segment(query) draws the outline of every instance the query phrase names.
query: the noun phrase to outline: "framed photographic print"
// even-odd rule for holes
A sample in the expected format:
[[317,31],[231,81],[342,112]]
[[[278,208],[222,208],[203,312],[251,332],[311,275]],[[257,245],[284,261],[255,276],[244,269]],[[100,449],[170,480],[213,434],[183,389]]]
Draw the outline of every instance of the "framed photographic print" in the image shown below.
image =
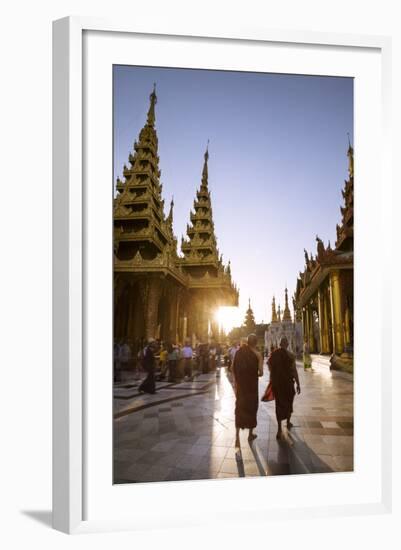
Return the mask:
[[[54,527],[67,532],[152,526],[157,502],[158,526],[253,517],[302,517],[302,513],[346,514],[388,510],[391,484],[388,444],[383,422],[390,403],[382,397],[390,381],[390,359],[383,345],[387,249],[382,246],[388,231],[383,200],[391,193],[387,152],[390,42],[384,38],[252,31],[212,33],[174,29],[157,32],[93,19],[70,18],[54,22]],[[382,250],[382,262],[371,261],[376,250]]]

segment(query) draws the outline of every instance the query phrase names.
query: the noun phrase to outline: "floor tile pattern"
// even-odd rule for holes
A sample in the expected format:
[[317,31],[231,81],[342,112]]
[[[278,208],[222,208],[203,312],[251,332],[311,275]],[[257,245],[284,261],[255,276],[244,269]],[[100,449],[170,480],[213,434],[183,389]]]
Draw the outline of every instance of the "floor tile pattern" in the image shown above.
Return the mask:
[[[237,452],[234,446],[235,431],[234,418],[234,395],[230,377],[225,368],[218,369],[216,373],[199,375],[194,380],[177,384],[158,382],[156,395],[138,394],[139,379],[130,378],[114,386],[114,483],[122,483],[223,478],[353,471],[353,382],[351,376],[322,369],[305,372],[299,363],[298,368],[302,391],[295,399],[292,431],[284,430],[284,439],[278,442],[275,437],[277,429],[274,412],[274,403],[260,403],[258,414],[257,439],[250,445],[247,440],[247,431],[241,432],[241,449]],[[266,367],[264,375],[260,380],[260,396],[268,383],[268,371]]]

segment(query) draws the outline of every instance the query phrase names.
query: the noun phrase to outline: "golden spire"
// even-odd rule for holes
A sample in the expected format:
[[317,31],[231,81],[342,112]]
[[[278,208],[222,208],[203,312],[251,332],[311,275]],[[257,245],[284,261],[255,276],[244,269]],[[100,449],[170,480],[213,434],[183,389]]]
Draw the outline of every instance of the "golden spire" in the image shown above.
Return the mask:
[[208,149],[209,141],[208,139],[206,150],[204,156],[204,164],[202,174],[202,186],[203,186],[207,187],[208,183],[208,164],[209,154]]
[[279,303],[278,307],[278,311],[277,315],[278,319],[278,322],[281,322],[281,308]]
[[285,307],[283,315],[283,321],[292,321],[291,314],[289,307],[288,300],[288,290],[286,286],[285,291]]
[[156,88],[156,83],[154,83],[154,87],[152,92],[150,95],[150,105],[147,116],[147,124],[153,127],[155,122],[155,104],[157,103]]
[[172,228],[173,220],[173,216],[174,200],[173,195],[171,201],[170,206],[170,210],[167,218],[167,222],[168,222],[171,228]]
[[351,178],[353,178],[354,174],[354,151],[350,141],[349,132],[348,135],[348,142],[349,146],[348,148],[347,155],[349,160],[349,164],[348,169],[350,179]]
[[278,321],[275,302],[275,298],[273,295],[272,306],[272,321],[270,322],[276,322]]

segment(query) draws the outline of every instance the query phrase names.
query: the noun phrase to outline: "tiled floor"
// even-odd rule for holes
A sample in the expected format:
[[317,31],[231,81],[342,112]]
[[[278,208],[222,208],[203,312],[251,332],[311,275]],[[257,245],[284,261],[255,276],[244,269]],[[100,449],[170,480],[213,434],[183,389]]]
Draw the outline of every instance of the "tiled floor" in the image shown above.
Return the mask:
[[[241,432],[241,451],[237,453],[234,444],[235,431],[234,420],[234,396],[232,386],[224,368],[213,374],[200,375],[193,381],[179,384],[157,383],[157,393],[153,395],[137,394],[138,381],[130,380],[116,385],[114,401],[115,414],[114,429],[114,479],[116,483],[144,482],[170,480],[186,480],[345,471],[353,471],[353,384],[351,375],[321,370],[304,372],[299,364],[298,368],[302,392],[295,399],[293,420],[294,428],[289,432],[285,431],[285,439],[279,443],[275,438],[277,427],[274,414],[274,403],[259,403],[257,437],[251,446],[247,440],[247,431]],[[260,380],[260,396],[268,381],[268,372],[265,366],[265,374]]]

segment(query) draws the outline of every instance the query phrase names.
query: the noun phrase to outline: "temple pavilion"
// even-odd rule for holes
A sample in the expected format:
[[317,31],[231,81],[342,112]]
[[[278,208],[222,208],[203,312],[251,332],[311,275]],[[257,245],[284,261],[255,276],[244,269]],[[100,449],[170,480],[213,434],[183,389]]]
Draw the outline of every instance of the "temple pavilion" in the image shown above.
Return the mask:
[[317,253],[315,257],[305,251],[305,270],[299,274],[296,287],[295,298],[296,305],[302,313],[304,344],[312,354],[329,357],[331,368],[344,368],[351,371],[353,362],[353,232],[354,156],[353,147],[349,144],[348,153],[348,178],[345,183],[342,193],[344,204],[341,208],[342,221],[336,226],[337,237],[334,249],[330,244],[326,247],[321,239],[316,235],[317,247]]
[[160,176],[157,133],[155,126],[155,109],[157,98],[155,88],[150,95],[150,103],[146,122],[133,146],[133,151],[129,154],[128,165],[123,166],[123,179],[117,178],[113,212],[114,236],[114,338],[130,343],[134,352],[149,338],[158,338],[164,341],[181,342],[189,339],[193,342],[205,342],[217,336],[215,313],[217,306],[238,304],[238,290],[232,282],[230,264],[224,265],[218,250],[214,227],[208,178],[208,166],[209,150],[205,152],[201,183],[196,195],[187,230],[187,239],[181,242],[182,255],[177,252],[177,241],[173,229],[174,202],[170,202],[169,213],[165,215]]
[[275,298],[273,295],[272,304],[272,310],[271,321],[268,325],[264,337],[266,350],[271,351],[276,348],[279,347],[281,338],[286,337],[289,343],[289,350],[296,355],[300,354],[302,350],[302,325],[298,316],[294,313],[294,321],[292,318],[288,297],[288,289],[285,287],[284,298],[284,311],[282,312],[279,304],[277,310]]

